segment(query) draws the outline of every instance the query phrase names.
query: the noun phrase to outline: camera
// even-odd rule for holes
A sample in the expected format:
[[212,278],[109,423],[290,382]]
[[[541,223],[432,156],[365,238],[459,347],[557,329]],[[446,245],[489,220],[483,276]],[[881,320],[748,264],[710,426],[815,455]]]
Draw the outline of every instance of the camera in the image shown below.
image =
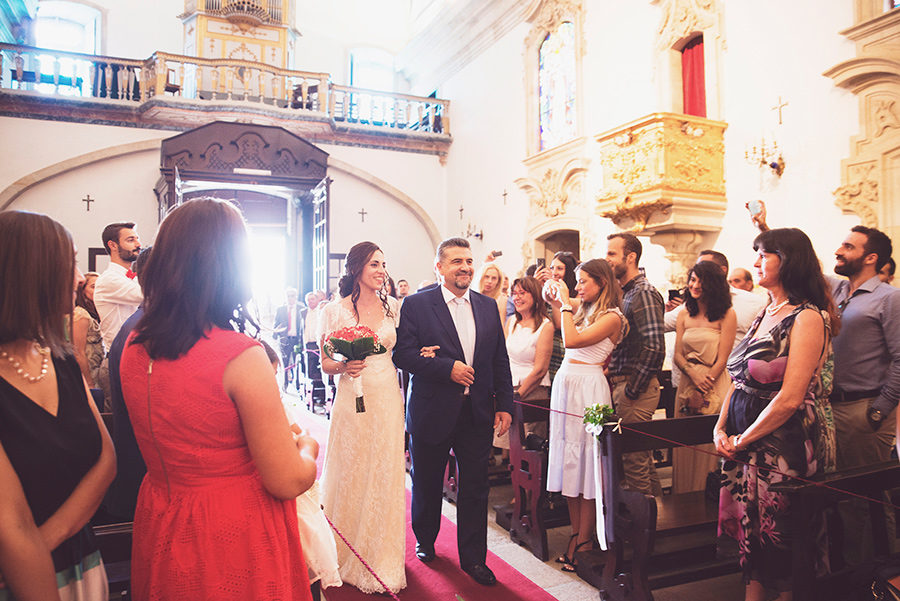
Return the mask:
[[668,289],[668,300],[671,301],[682,298],[683,292],[681,289]]

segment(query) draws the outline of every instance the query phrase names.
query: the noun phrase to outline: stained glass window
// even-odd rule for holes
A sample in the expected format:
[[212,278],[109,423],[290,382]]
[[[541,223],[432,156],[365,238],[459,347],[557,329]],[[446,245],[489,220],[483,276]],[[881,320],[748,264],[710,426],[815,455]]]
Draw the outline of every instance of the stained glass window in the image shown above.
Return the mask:
[[542,151],[573,139],[576,135],[576,76],[575,27],[572,22],[562,22],[556,31],[548,35],[540,46],[539,55],[540,137],[540,147]]

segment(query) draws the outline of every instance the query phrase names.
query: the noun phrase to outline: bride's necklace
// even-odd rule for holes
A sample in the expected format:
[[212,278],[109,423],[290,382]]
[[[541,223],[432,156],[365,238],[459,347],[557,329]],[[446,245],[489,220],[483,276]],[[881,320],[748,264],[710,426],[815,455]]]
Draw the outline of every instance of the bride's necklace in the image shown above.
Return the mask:
[[36,341],[34,345],[36,349],[42,356],[41,370],[39,375],[34,376],[27,372],[22,366],[22,362],[10,355],[6,350],[0,349],[0,357],[10,362],[16,374],[30,383],[35,383],[39,382],[46,376],[48,372],[49,356],[50,352],[49,348],[41,348]]
[[785,300],[780,303],[766,307],[765,311],[769,316],[773,316],[776,314],[789,303],[790,299],[786,298]]

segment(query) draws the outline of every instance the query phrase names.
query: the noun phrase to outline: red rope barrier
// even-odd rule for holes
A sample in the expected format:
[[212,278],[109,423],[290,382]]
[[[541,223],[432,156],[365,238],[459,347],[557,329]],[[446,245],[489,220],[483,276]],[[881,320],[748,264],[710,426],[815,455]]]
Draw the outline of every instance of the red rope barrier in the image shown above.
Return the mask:
[[[842,493],[871,502],[877,503],[895,510],[900,510],[900,507],[896,506],[891,503],[835,487],[823,482],[818,482],[795,475],[785,473],[770,467],[761,468],[752,464],[735,459],[729,459],[741,465],[757,470],[762,469],[808,484]],[[693,451],[717,457],[725,457],[717,452],[709,451],[668,439],[664,437],[639,431],[621,422],[619,426],[630,431],[663,441],[672,445],[690,449]],[[524,402],[516,399],[514,402],[522,405],[562,414],[583,419],[583,415],[579,415]]]
[[384,588],[386,593],[396,601],[400,601],[398,596],[385,584],[377,574],[347,540],[337,527],[335,526],[327,515],[324,515],[328,523],[334,531],[347,546],[351,551],[359,560],[362,564],[372,575],[380,585]]

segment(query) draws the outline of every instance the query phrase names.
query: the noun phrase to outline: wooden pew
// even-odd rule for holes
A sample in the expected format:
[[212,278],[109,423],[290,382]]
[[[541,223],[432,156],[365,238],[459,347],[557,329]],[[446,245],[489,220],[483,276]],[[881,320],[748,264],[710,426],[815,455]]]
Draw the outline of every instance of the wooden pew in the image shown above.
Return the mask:
[[92,529],[106,569],[109,586],[110,596],[120,595],[123,600],[127,599],[130,588],[130,581],[132,534],[133,522],[124,522],[111,524],[95,525]]
[[706,415],[677,419],[657,420],[627,425],[619,435],[607,427],[601,437],[601,462],[603,469],[603,488],[606,511],[605,520],[609,551],[605,554],[593,551],[577,553],[578,575],[600,589],[601,598],[612,601],[652,601],[651,589],[710,577],[736,571],[738,566],[735,559],[716,559],[717,505],[706,500],[703,491],[661,497],[657,498],[622,488],[624,477],[621,458],[625,452],[670,448],[673,444],[660,439],[665,439],[688,445],[709,443],[718,415]]
[[[547,529],[569,525],[570,521],[564,496],[546,491],[548,449],[545,445],[535,449],[526,447],[525,423],[536,422],[549,423],[549,413],[546,408],[534,407],[516,402],[514,406],[513,422],[510,432],[510,458],[511,476],[515,503],[507,508],[511,515],[507,518],[503,507],[496,507],[498,523],[502,525],[501,518],[509,520],[510,539],[528,548],[534,556],[545,562],[549,559]],[[518,393],[514,398],[519,401]]]
[[[792,527],[796,533],[795,541],[812,543],[816,540],[806,516],[826,514],[835,508],[838,502],[852,498],[847,491],[874,499],[883,499],[883,493],[900,487],[900,464],[895,461],[845,470],[819,476],[808,483],[793,479],[771,485],[770,490],[789,495]],[[833,549],[831,556],[831,573],[818,579],[814,572],[812,544],[793,544],[793,598],[797,601],[842,601],[856,598],[867,584],[866,577],[871,574],[871,567],[844,567],[839,548]],[[874,552],[876,560],[883,560],[891,556],[885,520],[885,505],[869,500],[869,517],[872,527]],[[829,539],[834,542],[839,532],[829,529]]]

